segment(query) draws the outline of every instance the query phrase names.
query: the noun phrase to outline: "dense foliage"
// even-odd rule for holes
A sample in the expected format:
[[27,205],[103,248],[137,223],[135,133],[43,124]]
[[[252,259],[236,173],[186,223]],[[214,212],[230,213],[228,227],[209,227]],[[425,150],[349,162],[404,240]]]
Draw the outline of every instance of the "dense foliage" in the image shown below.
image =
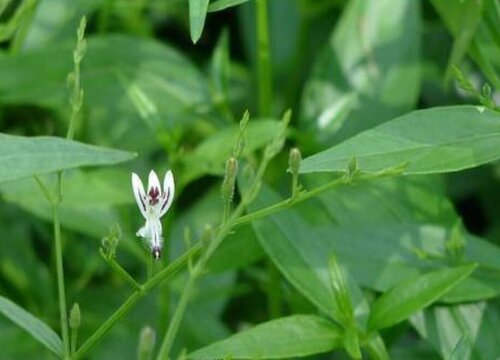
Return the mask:
[[280,359],[299,357],[369,359],[495,359],[500,357],[500,189],[500,2],[491,0],[0,0],[0,359]]

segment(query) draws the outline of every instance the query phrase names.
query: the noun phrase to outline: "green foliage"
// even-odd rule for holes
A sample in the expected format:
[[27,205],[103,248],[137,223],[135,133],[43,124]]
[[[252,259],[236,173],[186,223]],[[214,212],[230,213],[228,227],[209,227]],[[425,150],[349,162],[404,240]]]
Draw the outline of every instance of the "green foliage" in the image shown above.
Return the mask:
[[118,163],[129,160],[136,156],[135,154],[116,150],[93,146],[69,140],[65,140],[55,137],[25,137],[2,134],[0,134],[0,182],[16,180],[57,171],[87,166],[109,165]]
[[500,115],[496,112],[481,107],[456,106],[448,108],[436,108],[414,112],[395,119],[358,135],[336,146],[307,158],[302,162],[301,173],[324,171],[336,172],[345,171],[348,167],[348,162],[354,155],[359,163],[359,170],[363,172],[380,172],[405,164],[402,170],[403,174],[430,174],[456,171],[478,166],[500,158],[500,137],[498,136],[500,127]]
[[297,315],[287,317],[261,324],[249,330],[203,348],[189,355],[193,359],[219,359],[226,356],[241,359],[252,359],[259,358],[276,359],[305,356],[330,351],[339,346],[340,330],[333,324],[317,316],[311,315]]
[[63,344],[59,336],[49,327],[45,323],[11,301],[3,296],[0,296],[0,312],[31,335],[34,338],[55,354],[61,357]]
[[255,359],[306,358],[487,360],[499,358],[500,232],[498,176],[500,155],[500,6],[496,0],[433,0],[429,2],[381,0],[136,0],[0,0],[0,199],[0,346],[2,359]]

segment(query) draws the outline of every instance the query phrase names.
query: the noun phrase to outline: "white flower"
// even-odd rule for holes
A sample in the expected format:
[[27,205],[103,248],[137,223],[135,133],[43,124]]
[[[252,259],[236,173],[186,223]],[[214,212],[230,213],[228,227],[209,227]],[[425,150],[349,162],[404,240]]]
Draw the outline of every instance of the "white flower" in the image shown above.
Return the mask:
[[166,172],[163,184],[163,190],[161,187],[156,173],[152,170],[149,175],[147,193],[145,193],[142,181],[135,173],[132,173],[132,185],[135,198],[138,206],[146,221],[145,225],[137,231],[136,235],[144,238],[147,242],[155,259],[158,260],[161,256],[161,251],[163,239],[162,236],[162,227],[160,219],[168,210],[172,203],[174,196],[175,185],[172,172],[170,170]]

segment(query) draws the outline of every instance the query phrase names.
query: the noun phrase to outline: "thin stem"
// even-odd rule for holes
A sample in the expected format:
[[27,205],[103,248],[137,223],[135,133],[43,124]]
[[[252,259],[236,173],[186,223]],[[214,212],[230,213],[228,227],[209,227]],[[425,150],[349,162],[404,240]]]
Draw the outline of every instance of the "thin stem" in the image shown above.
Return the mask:
[[267,116],[271,115],[272,97],[272,74],[270,50],[270,45],[268,23],[268,17],[267,0],[256,0],[256,7],[257,55],[258,98],[259,100],[258,107],[260,116]]
[[76,351],[77,339],[78,329],[72,329],[71,334],[71,354],[74,354]]
[[179,258],[157,273],[137,290],[133,292],[125,302],[88,338],[82,345],[74,355],[72,359],[76,360],[81,358],[100,341],[105,334],[120,320],[129,313],[136,303],[162,282],[179,272],[187,263],[189,258],[197,256],[201,251],[202,247],[199,243],[187,251]]
[[168,328],[167,332],[163,341],[161,345],[157,359],[166,360],[169,358],[169,354],[182,320],[184,314],[195,285],[196,281],[201,273],[203,268],[203,265],[200,261],[190,274],[189,279],[183,290],[182,294]]
[[141,289],[141,285],[135,281],[135,280],[120,264],[116,262],[116,260],[112,258],[110,259],[106,256],[102,250],[101,249],[100,253],[103,258],[120,277],[127,282],[134,288],[137,289]]
[[54,201],[52,197],[52,196],[47,188],[40,178],[36,175],[34,175],[34,179],[40,188],[46,199],[50,205],[54,205]]
[[64,278],[62,254],[62,243],[58,208],[57,204],[53,206],[53,214],[54,234],[55,240],[56,262],[56,267],[58,290],[59,305],[61,326],[64,349],[64,357],[65,359],[69,358],[70,352],[70,348],[68,327],[67,310],[65,294]]
[[[298,193],[295,198],[291,198],[283,200],[273,205],[264,208],[243,216],[236,220],[234,225],[239,226],[272,214],[289,208],[297,204],[316,196],[321,193],[341,185],[349,182],[343,177],[336,179],[321,186],[306,192]],[[360,175],[353,180],[368,180],[377,177],[377,175]]]

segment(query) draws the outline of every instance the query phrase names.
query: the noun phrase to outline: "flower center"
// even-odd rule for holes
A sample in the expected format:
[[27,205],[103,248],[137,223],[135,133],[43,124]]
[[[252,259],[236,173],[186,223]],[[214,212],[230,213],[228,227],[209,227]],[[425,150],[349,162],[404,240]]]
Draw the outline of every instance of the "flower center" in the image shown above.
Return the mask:
[[156,205],[159,201],[158,196],[159,198],[160,193],[158,188],[156,187],[154,187],[150,189],[148,194],[149,198],[149,204],[152,206]]

